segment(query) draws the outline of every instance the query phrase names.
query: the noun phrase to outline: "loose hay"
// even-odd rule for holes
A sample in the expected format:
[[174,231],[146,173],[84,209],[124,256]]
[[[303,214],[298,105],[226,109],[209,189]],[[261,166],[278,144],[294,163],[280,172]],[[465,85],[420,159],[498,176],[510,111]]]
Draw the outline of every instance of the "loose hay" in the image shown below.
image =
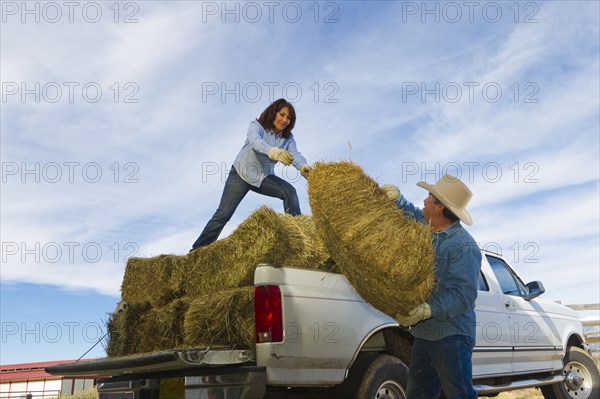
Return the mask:
[[220,292],[214,294],[202,296],[191,303],[185,316],[184,329],[185,337],[184,341],[186,346],[193,347],[225,347],[252,348],[255,343],[254,300],[254,285]]
[[317,163],[308,178],[309,198],[317,231],[337,266],[365,300],[380,310],[392,316],[406,313],[416,305],[426,300],[433,288],[435,256],[428,227],[407,218],[387,198],[376,182],[364,173],[360,167],[350,162]]

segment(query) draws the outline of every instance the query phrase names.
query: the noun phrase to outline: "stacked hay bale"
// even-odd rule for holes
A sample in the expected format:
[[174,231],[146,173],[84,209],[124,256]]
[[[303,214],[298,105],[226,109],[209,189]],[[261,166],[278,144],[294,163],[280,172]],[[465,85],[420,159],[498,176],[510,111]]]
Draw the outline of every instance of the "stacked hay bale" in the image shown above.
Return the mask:
[[254,296],[253,277],[256,266],[261,263],[307,268],[318,268],[342,272],[365,300],[375,307],[393,317],[404,313],[427,298],[433,286],[435,256],[428,227],[404,217],[395,205],[389,201],[379,186],[356,165],[350,162],[317,163],[308,178],[310,203],[314,217],[277,214],[269,208],[261,208],[248,217],[230,236],[184,256],[164,255],[148,259],[131,258],[128,262],[122,286],[122,298],[129,305],[124,312],[113,314],[108,322],[109,338],[106,351],[109,357],[183,347],[231,347],[246,348],[254,346]]
[[189,295],[196,297],[213,292],[216,287],[223,289],[235,288],[252,285],[256,266],[260,263],[269,263],[275,265],[308,268],[320,268],[329,258],[324,245],[317,240],[317,234],[311,217],[302,215],[295,217],[285,214],[278,214],[271,209],[263,207],[249,217],[228,237],[199,250],[194,251],[188,255],[189,260],[184,267],[174,272],[182,279],[187,279],[185,290]]
[[122,298],[128,305],[124,312],[112,315],[108,323],[109,336],[107,351],[108,356],[120,356],[166,349],[186,347],[226,346],[251,347],[254,342],[254,330],[253,277],[256,266],[261,263],[308,268],[326,268],[332,265],[323,243],[319,241],[312,218],[304,215],[295,217],[278,213],[264,206],[252,214],[228,237],[184,256],[162,255],[152,258],[132,258],[128,261],[122,286]]
[[184,326],[185,342],[192,346],[207,347],[213,347],[217,345],[234,345],[249,348],[255,344],[254,309],[254,286],[249,286],[210,294],[206,294],[191,303],[185,319]]
[[360,167],[350,162],[317,163],[308,178],[310,203],[317,230],[337,266],[364,299],[378,309],[391,316],[408,313],[410,309],[426,300],[433,288],[434,280],[435,255],[428,227],[407,218],[387,198],[376,182],[364,173]]

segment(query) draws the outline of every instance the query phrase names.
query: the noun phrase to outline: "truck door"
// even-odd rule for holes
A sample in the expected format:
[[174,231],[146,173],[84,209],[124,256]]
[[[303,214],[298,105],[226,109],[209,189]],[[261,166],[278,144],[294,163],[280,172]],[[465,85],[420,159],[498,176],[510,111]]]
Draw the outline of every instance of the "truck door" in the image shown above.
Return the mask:
[[513,350],[512,371],[516,373],[543,371],[554,369],[553,363],[560,362],[561,353],[557,333],[550,318],[536,300],[529,301],[526,299],[527,289],[519,277],[504,260],[487,254],[487,259],[501,287],[505,309],[508,319],[508,329]]
[[496,375],[505,375],[512,372],[512,347],[508,327],[508,320],[503,302],[503,296],[495,279],[485,278],[493,274],[485,256],[482,256],[482,261],[476,305],[476,343],[473,355],[473,374],[474,378],[490,377]]

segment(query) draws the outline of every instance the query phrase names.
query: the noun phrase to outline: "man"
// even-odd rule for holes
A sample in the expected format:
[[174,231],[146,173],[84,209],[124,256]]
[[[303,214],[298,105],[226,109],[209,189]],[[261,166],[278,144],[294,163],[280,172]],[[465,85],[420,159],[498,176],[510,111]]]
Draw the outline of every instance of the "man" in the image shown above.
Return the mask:
[[472,220],[466,208],[472,194],[465,184],[455,177],[444,175],[434,186],[420,181],[417,185],[430,192],[421,211],[403,197],[396,186],[388,185],[381,186],[388,196],[406,215],[420,222],[429,224],[436,255],[435,286],[427,301],[412,309],[407,316],[398,319],[401,325],[408,327],[415,338],[412,350],[407,390],[407,399],[437,399],[442,391],[448,399],[477,399],[472,383],[472,353],[475,340],[475,316],[474,309],[481,262],[481,253],[474,239],[462,226],[460,221],[471,226]]

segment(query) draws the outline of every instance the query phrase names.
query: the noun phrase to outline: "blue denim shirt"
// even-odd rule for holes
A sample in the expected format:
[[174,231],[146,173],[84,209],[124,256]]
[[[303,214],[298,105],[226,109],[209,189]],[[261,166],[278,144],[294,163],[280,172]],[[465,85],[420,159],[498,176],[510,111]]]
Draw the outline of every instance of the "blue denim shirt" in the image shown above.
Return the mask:
[[[435,286],[427,302],[431,306],[432,317],[413,326],[410,332],[417,338],[436,341],[451,335],[466,335],[475,340],[475,329],[476,323],[474,310],[481,264],[481,252],[472,236],[461,225],[459,220],[440,232],[432,232],[432,240],[436,255]],[[420,210],[402,196],[396,202],[397,206],[402,209],[405,215],[423,223],[428,223]]]
[[293,158],[293,166],[299,169],[308,162],[297,149],[293,134],[288,139],[284,139],[281,134],[276,134],[270,130],[265,130],[256,120],[252,120],[248,129],[246,142],[237,156],[233,165],[239,175],[244,181],[253,186],[260,187],[264,178],[269,175],[274,174],[274,168],[276,161],[271,160],[267,154],[270,149],[274,147],[282,148],[287,150]]

